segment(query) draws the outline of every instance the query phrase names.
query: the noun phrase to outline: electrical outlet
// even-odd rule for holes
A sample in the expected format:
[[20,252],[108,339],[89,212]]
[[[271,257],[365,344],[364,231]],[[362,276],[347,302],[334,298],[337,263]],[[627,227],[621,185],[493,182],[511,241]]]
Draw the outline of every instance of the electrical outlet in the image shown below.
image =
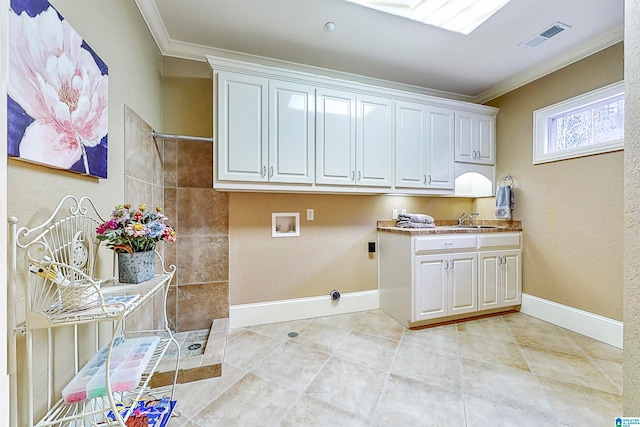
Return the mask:
[[406,209],[401,209],[401,214],[406,214]]
[[309,221],[313,221],[314,219],[314,209],[307,209],[307,220]]
[[392,219],[398,219],[398,210],[396,209],[392,209]]
[[375,253],[375,242],[368,242],[368,252],[371,253]]

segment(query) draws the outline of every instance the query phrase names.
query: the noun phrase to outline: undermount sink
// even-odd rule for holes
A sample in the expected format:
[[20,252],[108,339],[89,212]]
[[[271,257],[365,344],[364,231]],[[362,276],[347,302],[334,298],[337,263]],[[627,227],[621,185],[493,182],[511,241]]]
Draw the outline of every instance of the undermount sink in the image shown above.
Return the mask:
[[454,227],[460,228],[477,229],[487,229],[506,228],[502,226],[490,225],[475,225],[471,226],[467,225],[458,225]]

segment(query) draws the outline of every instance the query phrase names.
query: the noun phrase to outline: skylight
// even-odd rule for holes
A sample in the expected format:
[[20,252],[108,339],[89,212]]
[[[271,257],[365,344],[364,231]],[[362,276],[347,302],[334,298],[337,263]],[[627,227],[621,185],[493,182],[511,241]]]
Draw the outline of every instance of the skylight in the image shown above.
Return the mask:
[[452,31],[458,32],[466,35],[470,33],[511,0],[346,0],[351,2],[392,14],[443,28]]

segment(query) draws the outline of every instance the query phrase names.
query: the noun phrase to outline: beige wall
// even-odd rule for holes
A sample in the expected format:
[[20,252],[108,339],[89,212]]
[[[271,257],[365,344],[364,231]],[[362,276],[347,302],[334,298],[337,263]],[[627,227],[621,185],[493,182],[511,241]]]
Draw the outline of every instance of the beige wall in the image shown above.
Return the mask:
[[[98,179],[30,164],[10,158],[8,168],[8,214],[18,216],[21,225],[34,225],[46,218],[46,210],[52,209],[63,195],[70,194],[91,196],[96,202],[100,211],[108,215],[115,205],[122,202],[124,194],[124,108],[127,104],[150,125],[159,128],[162,122],[162,100],[161,75],[162,57],[134,3],[122,1],[106,2],[88,2],[80,0],[52,0],[51,2],[62,16],[67,20],[109,67],[109,122],[108,145],[108,179]],[[110,267],[106,267],[102,272],[110,272]]]
[[[454,219],[464,211],[469,212],[472,207],[472,199],[387,196],[249,193],[231,193],[229,201],[230,253],[230,305],[305,297],[327,295],[333,289],[338,289],[341,293],[377,289],[377,253],[370,257],[367,251],[367,241],[377,241],[376,220],[391,218],[391,209],[405,209],[409,212],[427,213],[438,219]],[[271,238],[271,214],[280,212],[300,212],[300,237]],[[315,209],[315,221],[306,221],[306,211],[309,207]]]
[[[50,0],[62,16],[67,20],[109,67],[109,126],[108,179],[98,179],[9,159],[7,188],[8,214],[18,216],[20,226],[34,226],[46,219],[61,197],[67,194],[92,196],[99,211],[107,216],[116,204],[124,202],[124,109],[127,104],[148,123],[157,129],[162,126],[162,57],[134,2],[124,1],[86,2],[82,0]],[[56,348],[54,390],[59,392],[73,375],[73,364],[69,352],[73,336],[71,328],[56,328],[55,334]],[[46,353],[39,345],[45,342],[46,333],[38,333],[35,339],[34,353],[37,370],[34,375],[36,419],[42,414],[46,405],[45,357]],[[101,266],[99,274],[104,277],[111,274],[111,254],[104,251],[100,260]],[[81,327],[79,334],[83,337],[91,333],[92,327]],[[83,364],[90,356],[95,348],[83,352]],[[25,400],[22,396],[18,401],[24,418]],[[20,298],[17,302],[19,313],[24,302]],[[22,417],[17,425],[27,425]],[[20,355],[18,361],[24,360],[24,356]]]
[[[228,220],[228,194],[213,190],[213,143],[175,139],[165,139],[165,201],[166,213],[177,230],[178,238],[177,243],[167,248],[167,260],[177,266],[176,287],[170,290],[171,304],[168,309],[170,321],[180,331],[196,330],[209,328],[213,319],[228,317],[229,301],[228,260],[229,237]],[[165,57],[163,85],[164,125],[163,132],[172,134],[209,137],[213,131],[213,93],[210,67],[205,63]]]
[[623,411],[625,416],[636,417],[640,412],[640,274],[640,224],[638,217],[640,210],[640,47],[640,1],[625,1],[625,72],[626,94],[625,125],[625,174],[624,239],[624,371],[624,394]]
[[[489,102],[489,104],[500,108],[497,118],[497,177],[510,173],[514,176],[516,205],[513,217],[523,221],[523,280],[525,293],[622,321],[623,151],[537,165],[532,165],[532,117],[535,110],[623,79],[623,47],[620,43]],[[492,199],[483,199],[478,202],[479,207],[491,203]]]
[[164,110],[162,131],[166,133],[187,135],[192,136],[211,137],[213,133],[213,82],[211,78],[211,68],[208,63],[184,60],[170,57],[165,57],[163,67],[163,100]]

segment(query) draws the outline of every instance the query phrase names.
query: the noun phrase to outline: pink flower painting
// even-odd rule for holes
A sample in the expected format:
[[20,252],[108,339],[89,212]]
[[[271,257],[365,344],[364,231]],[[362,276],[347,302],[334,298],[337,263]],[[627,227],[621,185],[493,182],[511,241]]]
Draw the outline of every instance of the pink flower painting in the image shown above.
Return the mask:
[[11,12],[9,16],[9,41],[8,124],[8,155],[23,160],[103,178],[107,178],[108,88],[108,68],[71,26],[46,0],[11,0]]

